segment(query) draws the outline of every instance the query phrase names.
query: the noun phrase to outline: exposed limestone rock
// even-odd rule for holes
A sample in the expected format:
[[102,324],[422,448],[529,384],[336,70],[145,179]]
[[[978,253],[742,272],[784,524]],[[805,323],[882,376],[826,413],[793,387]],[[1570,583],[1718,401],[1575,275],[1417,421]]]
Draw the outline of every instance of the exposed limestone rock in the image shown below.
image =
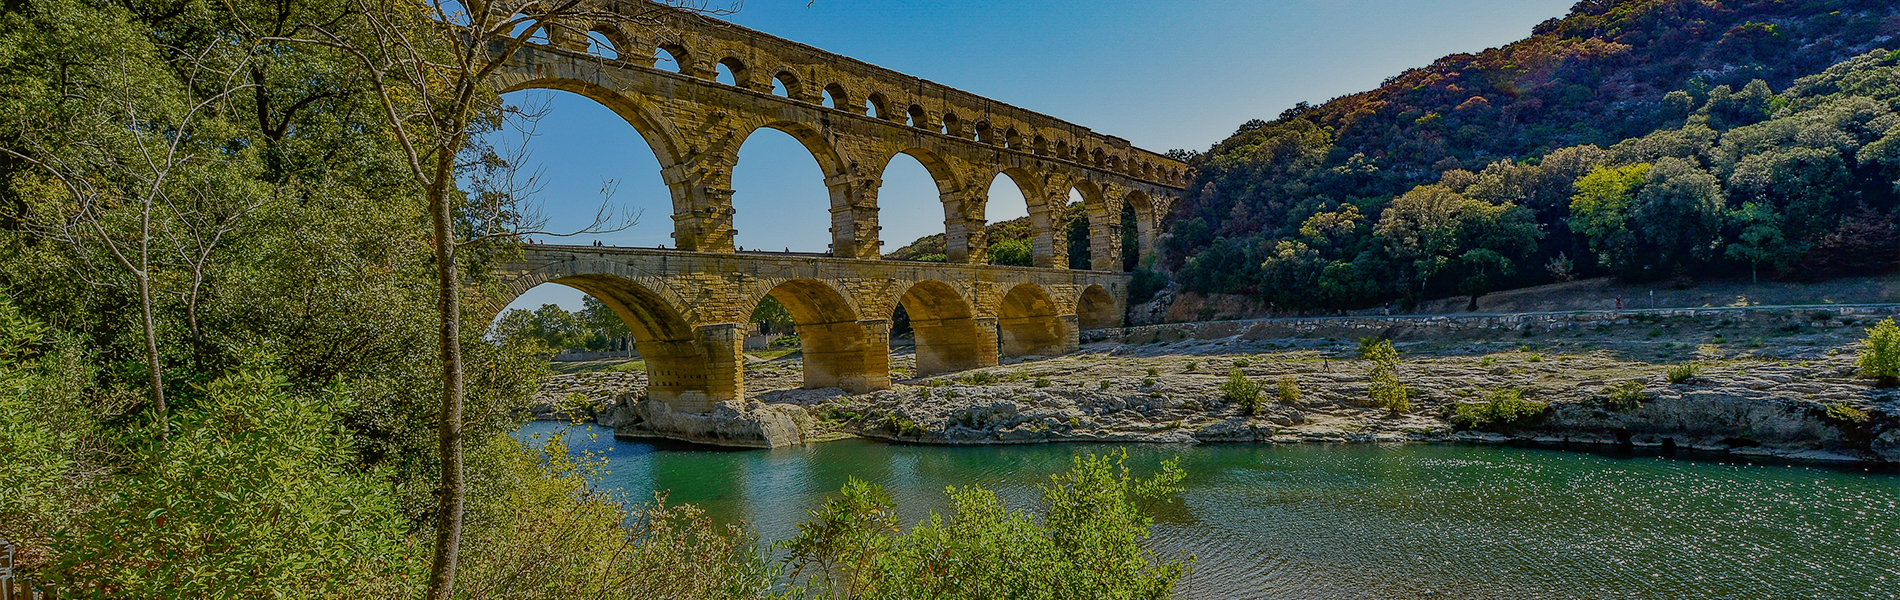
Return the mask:
[[618,410],[613,412],[616,436],[630,438],[652,437],[722,446],[772,448],[800,444],[805,440],[799,419],[805,418],[803,409],[780,405],[770,406],[755,402],[748,406],[730,401],[716,404],[710,412],[694,413],[675,411],[664,403],[651,398],[642,398],[626,407],[625,414]]

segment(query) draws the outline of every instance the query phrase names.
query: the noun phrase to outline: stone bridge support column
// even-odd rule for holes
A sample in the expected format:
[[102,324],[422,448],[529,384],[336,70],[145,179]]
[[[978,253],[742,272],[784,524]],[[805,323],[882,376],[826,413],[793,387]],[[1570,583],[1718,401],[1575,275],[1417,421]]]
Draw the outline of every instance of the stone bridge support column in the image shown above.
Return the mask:
[[662,176],[669,188],[673,199],[675,230],[673,236],[677,249],[707,252],[732,252],[734,238],[731,177],[732,165],[730,161],[701,158],[662,169]]
[[830,191],[832,223],[832,249],[834,256],[841,258],[881,259],[881,246],[877,199],[882,180],[871,178],[855,180],[844,175],[827,178],[826,184]]
[[888,389],[892,386],[889,362],[890,350],[890,334],[893,323],[888,319],[867,319],[858,322],[863,332],[865,341],[862,374],[864,387],[867,391]]
[[804,389],[815,389],[837,387],[854,394],[889,388],[888,359],[888,320],[882,320],[883,342],[880,346],[866,330],[866,321],[848,321],[833,323],[801,323],[797,325],[802,344]]
[[1089,234],[1091,255],[1090,266],[1091,270],[1116,272],[1122,269],[1122,237],[1120,229],[1122,215],[1120,210],[1107,207],[1091,207]]
[[978,355],[981,367],[997,366],[1000,362],[999,358],[1000,344],[999,319],[995,317],[978,317],[974,319],[979,339],[977,343],[982,351]]
[[1037,206],[1031,206],[1029,215],[1031,228],[1032,266],[1044,268],[1067,268],[1066,259],[1066,228],[1057,229],[1056,225],[1062,209],[1060,204],[1052,204],[1053,198]]
[[[713,404],[744,397],[743,368],[743,344],[747,328],[745,323],[721,323],[698,326],[695,331],[696,343],[701,348],[705,374],[704,395],[706,399],[705,408],[695,412],[704,412],[710,410]],[[684,410],[678,406],[674,410]]]
[[649,397],[667,404],[673,411],[700,413],[709,411],[713,403],[706,387],[710,375],[699,344],[692,341],[636,341],[635,347],[647,365]]
[[984,211],[984,192],[973,192],[965,190],[941,195],[945,213],[945,242],[947,262],[954,264],[988,264]]

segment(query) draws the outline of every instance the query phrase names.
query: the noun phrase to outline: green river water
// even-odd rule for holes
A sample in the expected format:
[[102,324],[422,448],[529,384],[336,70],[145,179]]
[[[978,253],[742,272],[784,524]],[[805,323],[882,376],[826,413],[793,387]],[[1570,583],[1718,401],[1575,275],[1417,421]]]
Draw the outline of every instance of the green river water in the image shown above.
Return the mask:
[[[1900,475],[1814,467],[1616,456],[1526,448],[1454,445],[1310,445],[1128,445],[1131,465],[1144,472],[1177,455],[1188,473],[1185,494],[1158,514],[1150,546],[1163,556],[1194,556],[1193,571],[1176,596],[1191,599],[1900,599]],[[891,445],[855,440],[776,450],[724,451],[617,441],[603,428],[573,425],[568,436],[572,449],[600,452],[611,462],[601,484],[641,497],[666,489],[672,502],[699,504],[721,521],[745,521],[767,541],[791,537],[797,522],[854,476],[889,488],[908,523],[945,508],[944,487],[977,484],[997,491],[1016,508],[1037,507],[1036,484],[1069,467],[1072,455],[1116,446],[1058,445],[955,447]],[[531,422],[520,435],[543,438],[569,425]]]

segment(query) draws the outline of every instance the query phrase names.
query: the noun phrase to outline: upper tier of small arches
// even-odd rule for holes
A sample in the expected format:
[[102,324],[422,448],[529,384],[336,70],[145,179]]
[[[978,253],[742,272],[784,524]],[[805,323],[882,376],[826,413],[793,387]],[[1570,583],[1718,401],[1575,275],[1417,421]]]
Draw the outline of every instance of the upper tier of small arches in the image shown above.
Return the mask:
[[626,21],[551,27],[546,39],[550,45],[589,52],[599,57],[673,72],[700,79],[725,82],[739,88],[911,127],[919,130],[1087,166],[1177,188],[1184,186],[1191,175],[1184,164],[1162,155],[1129,146],[1125,140],[1095,133],[1073,124],[731,24],[638,0],[639,10],[662,15],[649,27]]

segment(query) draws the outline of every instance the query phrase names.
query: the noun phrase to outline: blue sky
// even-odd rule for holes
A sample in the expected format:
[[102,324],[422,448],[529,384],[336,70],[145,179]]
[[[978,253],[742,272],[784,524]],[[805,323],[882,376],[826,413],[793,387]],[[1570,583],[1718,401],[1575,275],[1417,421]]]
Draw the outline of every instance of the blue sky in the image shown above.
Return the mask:
[[[1179,0],[1168,2],[1117,0],[1017,2],[957,1],[874,2],[866,0],[748,0],[729,21],[1066,120],[1158,152],[1180,147],[1204,151],[1251,118],[1270,119],[1299,101],[1316,103],[1376,87],[1386,78],[1454,52],[1476,52],[1527,37],[1535,23],[1566,13],[1574,0]],[[507,100],[546,107],[525,147],[542,186],[536,198],[551,230],[573,230],[587,225],[603,202],[602,187],[615,189],[607,201],[618,211],[639,213],[638,224],[622,232],[569,238],[565,243],[641,246],[671,245],[670,201],[652,154],[631,127],[591,100],[560,92],[532,91],[509,94]],[[764,129],[743,145],[734,175],[737,244],[747,248],[822,251],[829,240],[828,199],[817,164],[790,136]],[[886,252],[944,228],[936,190],[921,166],[902,154],[885,172],[879,203]],[[582,293],[550,283],[527,293],[511,306],[524,309],[551,302],[578,311]],[[1027,213],[1019,192],[1005,182],[992,187],[988,219],[1007,220]]]

